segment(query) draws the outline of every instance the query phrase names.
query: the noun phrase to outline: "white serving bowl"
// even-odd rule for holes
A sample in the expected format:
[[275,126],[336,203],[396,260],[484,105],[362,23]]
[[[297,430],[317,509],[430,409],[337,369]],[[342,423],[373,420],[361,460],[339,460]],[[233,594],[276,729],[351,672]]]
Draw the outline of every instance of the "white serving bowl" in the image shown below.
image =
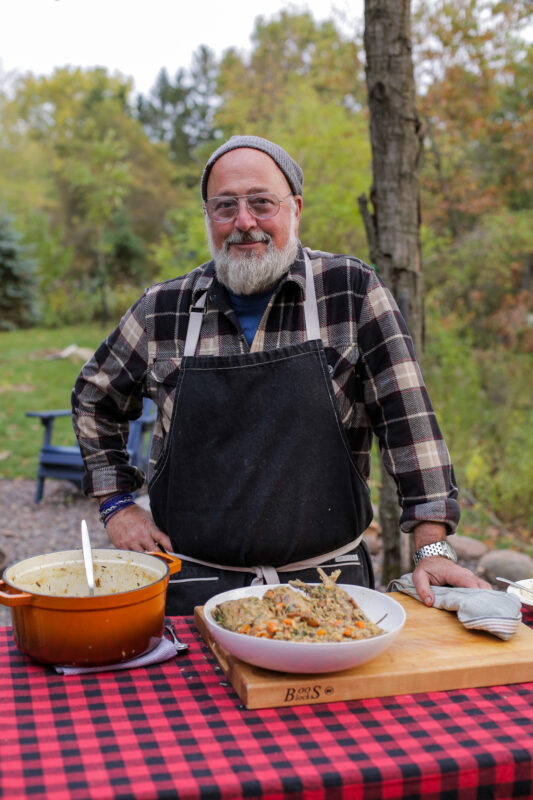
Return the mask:
[[[522,592],[517,588],[513,586],[507,586],[507,592],[514,595],[518,596],[522,603],[523,604],[528,606],[533,607],[533,595],[529,592]],[[533,579],[523,579],[516,581],[516,583],[532,591],[533,591]]]
[[212,615],[215,606],[227,600],[235,600],[251,596],[261,597],[264,592],[279,585],[250,586],[221,593],[209,599],[204,606],[204,615],[213,639],[233,655],[250,664],[272,670],[294,673],[325,673],[348,669],[369,661],[388,649],[400,632],[405,622],[405,612],[402,606],[390,596],[364,587],[343,584],[342,588],[352,597],[371,621],[377,622],[386,614],[379,626],[386,632],[373,638],[338,642],[295,642],[256,637],[230,631],[217,624]]

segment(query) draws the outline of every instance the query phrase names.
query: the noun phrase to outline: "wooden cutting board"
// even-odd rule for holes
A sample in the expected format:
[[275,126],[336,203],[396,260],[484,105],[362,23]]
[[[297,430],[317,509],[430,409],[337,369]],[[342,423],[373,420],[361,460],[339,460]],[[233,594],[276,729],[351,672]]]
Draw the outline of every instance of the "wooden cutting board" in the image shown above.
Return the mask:
[[276,707],[485,686],[533,681],[533,630],[522,624],[517,633],[506,642],[484,632],[467,631],[458,620],[455,613],[426,607],[419,602],[401,593],[391,594],[406,610],[406,623],[401,633],[389,650],[368,663],[340,672],[315,675],[280,673],[252,666],[231,655],[211,638],[201,606],[195,609],[195,624],[246,708]]

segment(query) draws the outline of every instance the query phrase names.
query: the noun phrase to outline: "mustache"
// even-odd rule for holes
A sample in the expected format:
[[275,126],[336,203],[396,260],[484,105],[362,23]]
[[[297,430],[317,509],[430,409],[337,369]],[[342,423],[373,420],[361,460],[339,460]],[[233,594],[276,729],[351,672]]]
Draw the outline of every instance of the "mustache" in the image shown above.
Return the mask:
[[262,242],[269,244],[272,239],[270,235],[262,231],[255,231],[241,232],[235,231],[226,238],[224,242],[223,249],[228,251],[231,244],[247,244],[255,242]]

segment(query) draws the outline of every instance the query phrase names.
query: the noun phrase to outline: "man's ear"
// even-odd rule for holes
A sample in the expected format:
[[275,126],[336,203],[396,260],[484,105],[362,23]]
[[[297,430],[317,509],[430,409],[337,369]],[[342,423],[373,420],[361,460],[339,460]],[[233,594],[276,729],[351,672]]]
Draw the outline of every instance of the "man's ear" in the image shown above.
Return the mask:
[[293,201],[295,202],[296,210],[296,219],[300,219],[303,207],[303,199],[301,195],[293,195]]

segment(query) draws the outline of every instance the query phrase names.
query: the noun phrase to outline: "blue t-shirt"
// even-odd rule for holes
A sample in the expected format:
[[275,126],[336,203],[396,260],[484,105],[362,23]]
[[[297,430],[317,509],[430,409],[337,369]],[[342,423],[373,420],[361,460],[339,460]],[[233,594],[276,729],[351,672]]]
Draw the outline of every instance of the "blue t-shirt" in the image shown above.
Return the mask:
[[263,314],[273,293],[273,288],[263,293],[248,295],[238,295],[227,289],[229,297],[249,346],[251,346],[254,337]]

